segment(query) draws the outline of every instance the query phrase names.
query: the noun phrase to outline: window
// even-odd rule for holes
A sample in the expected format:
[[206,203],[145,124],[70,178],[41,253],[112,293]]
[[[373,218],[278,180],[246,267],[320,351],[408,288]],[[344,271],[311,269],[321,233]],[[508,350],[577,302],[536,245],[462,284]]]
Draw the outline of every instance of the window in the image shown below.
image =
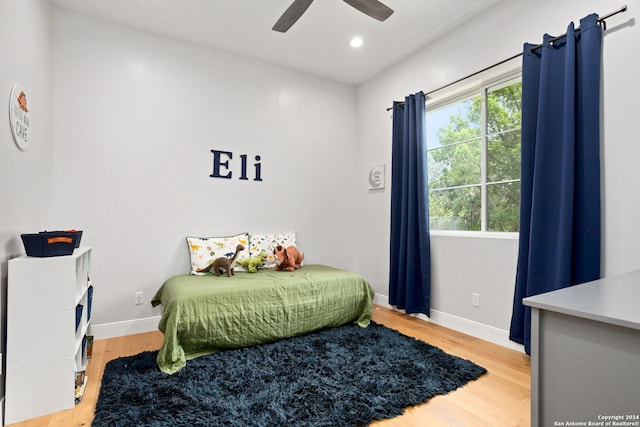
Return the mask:
[[488,85],[456,97],[433,103],[428,102],[426,116],[429,181],[430,225],[432,230],[459,230],[505,232],[517,232],[519,227],[520,165],[521,83],[520,77],[512,78]]

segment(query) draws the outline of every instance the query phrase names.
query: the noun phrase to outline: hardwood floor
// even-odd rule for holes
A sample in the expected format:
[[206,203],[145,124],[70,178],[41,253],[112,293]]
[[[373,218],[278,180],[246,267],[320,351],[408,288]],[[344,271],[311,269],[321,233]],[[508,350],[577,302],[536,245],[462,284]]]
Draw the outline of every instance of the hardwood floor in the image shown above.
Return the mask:
[[407,409],[401,417],[372,423],[372,427],[409,427],[466,426],[517,427],[530,425],[530,359],[525,354],[446,328],[392,310],[375,306],[373,319],[404,334],[427,342],[449,353],[472,361],[486,368],[488,373],[447,395],[435,397],[425,404]]
[[[483,366],[489,371],[486,375],[447,395],[435,397],[425,404],[407,409],[402,416],[373,423],[372,427],[405,427],[470,426],[513,427],[530,425],[530,362],[526,355],[386,308],[375,306],[373,320],[408,335],[427,342],[449,353],[465,358]],[[84,398],[75,408],[12,425],[16,427],[59,427],[90,426],[105,364],[112,359],[160,348],[163,334],[157,331],[148,333],[95,341],[93,349],[93,356],[87,371],[89,379]]]

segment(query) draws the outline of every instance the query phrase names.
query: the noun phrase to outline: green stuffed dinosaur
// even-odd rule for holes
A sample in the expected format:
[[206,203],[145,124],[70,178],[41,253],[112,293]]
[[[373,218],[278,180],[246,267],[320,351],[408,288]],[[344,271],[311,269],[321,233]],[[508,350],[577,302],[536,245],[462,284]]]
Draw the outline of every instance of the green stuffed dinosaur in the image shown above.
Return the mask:
[[237,264],[247,269],[248,273],[253,273],[257,272],[258,268],[261,268],[263,261],[267,258],[267,254],[261,253],[257,255],[257,256],[242,260],[237,260]]

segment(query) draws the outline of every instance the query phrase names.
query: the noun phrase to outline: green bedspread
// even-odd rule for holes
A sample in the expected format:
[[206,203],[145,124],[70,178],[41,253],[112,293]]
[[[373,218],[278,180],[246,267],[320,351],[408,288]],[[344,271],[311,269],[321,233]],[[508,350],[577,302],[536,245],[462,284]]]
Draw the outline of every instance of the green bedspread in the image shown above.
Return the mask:
[[183,275],[169,278],[158,291],[152,300],[153,307],[162,304],[163,312],[158,328],[164,333],[164,341],[157,357],[158,367],[167,374],[175,373],[185,366],[187,360],[217,351],[264,343],[354,322],[363,327],[367,326],[371,318],[374,291],[362,275],[322,265],[304,265],[294,272],[278,271],[267,269],[252,273],[237,273],[232,277],[207,275],[203,276]]

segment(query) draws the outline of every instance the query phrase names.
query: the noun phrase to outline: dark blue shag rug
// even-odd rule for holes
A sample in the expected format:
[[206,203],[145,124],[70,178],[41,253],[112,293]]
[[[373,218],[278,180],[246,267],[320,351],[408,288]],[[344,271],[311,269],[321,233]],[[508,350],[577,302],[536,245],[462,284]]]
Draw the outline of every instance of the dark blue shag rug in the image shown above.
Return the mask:
[[171,376],[161,372],[156,365],[156,352],[147,352],[114,360],[106,365],[99,398],[95,410],[94,427],[141,426],[305,426],[364,426],[375,420],[401,415],[405,408],[423,403],[435,395],[448,393],[485,373],[485,369],[469,361],[450,355],[435,347],[373,322],[368,328],[350,325],[263,345],[221,352],[188,361],[186,367]]

